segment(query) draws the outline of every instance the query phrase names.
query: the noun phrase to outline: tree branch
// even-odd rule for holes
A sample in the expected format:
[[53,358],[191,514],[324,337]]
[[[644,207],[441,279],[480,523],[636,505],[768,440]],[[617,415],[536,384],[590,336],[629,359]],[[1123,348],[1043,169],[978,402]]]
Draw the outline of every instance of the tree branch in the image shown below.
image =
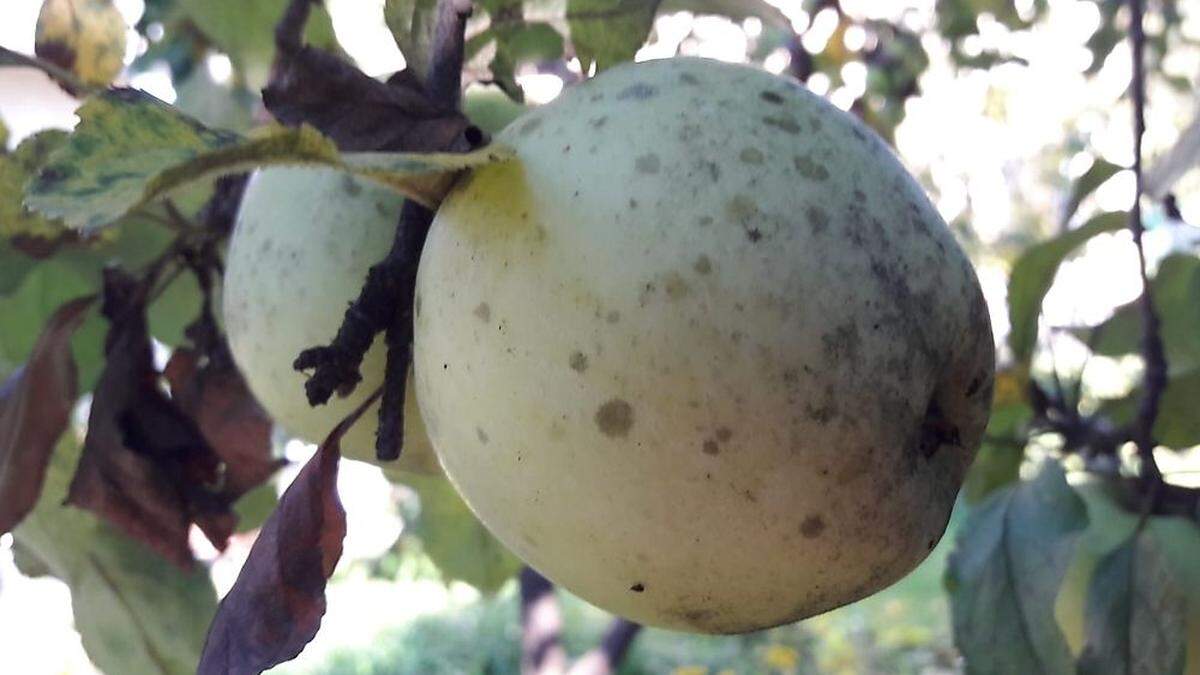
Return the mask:
[[567,663],[566,653],[561,643],[562,618],[552,583],[527,565],[520,572],[519,577],[521,606],[520,611],[522,630],[520,667],[522,675],[557,675],[565,672]]
[[642,629],[641,625],[622,618],[614,618],[597,647],[587,652],[568,668],[567,654],[561,643],[563,621],[552,583],[527,565],[519,574],[521,607],[522,642],[521,675],[611,675],[617,671],[633,641]]
[[1143,25],[1144,11],[1143,0],[1130,0],[1131,19],[1130,32],[1132,55],[1132,71],[1131,86],[1133,103],[1135,196],[1130,212],[1130,227],[1137,250],[1140,275],[1143,287],[1140,302],[1143,327],[1142,349],[1145,366],[1144,389],[1135,425],[1134,436],[1141,462],[1142,479],[1153,486],[1163,481],[1153,453],[1155,445],[1153,429],[1159,410],[1162,395],[1167,383],[1167,367],[1158,314],[1155,307],[1152,290],[1146,271],[1146,260],[1143,243],[1144,227],[1142,216],[1141,201],[1144,190],[1144,180],[1142,166],[1142,147],[1145,130],[1146,93],[1144,56],[1145,38]]

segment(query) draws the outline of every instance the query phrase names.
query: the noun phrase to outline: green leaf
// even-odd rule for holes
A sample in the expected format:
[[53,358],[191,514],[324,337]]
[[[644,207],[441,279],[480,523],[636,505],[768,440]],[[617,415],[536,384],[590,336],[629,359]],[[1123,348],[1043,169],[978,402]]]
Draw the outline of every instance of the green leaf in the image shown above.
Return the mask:
[[1126,226],[1128,215],[1122,212],[1108,212],[1094,217],[1078,228],[1027,249],[1014,265],[1010,277],[1008,291],[1008,303],[1011,326],[1009,344],[1018,361],[1026,363],[1030,360],[1037,337],[1038,323],[1043,298],[1051,286],[1059,266],[1068,255],[1092,238],[1100,234],[1117,231]]
[[498,86],[507,92],[516,92],[519,100],[521,90],[515,79],[515,69],[525,63],[550,61],[561,58],[565,49],[564,37],[549,23],[534,22],[529,23],[505,24],[490,28],[479,36],[480,40],[495,39],[497,43],[496,53],[490,66],[493,78]]
[[[498,133],[509,124],[527,111],[526,106],[515,102],[499,90],[492,88],[491,89],[469,90],[464,97],[463,111],[473,123],[488,133],[493,135]],[[0,268],[0,280],[4,272]]]
[[237,532],[246,532],[254,530],[262,526],[278,504],[278,495],[273,481],[269,480],[254,488],[238,499],[233,508],[238,518]]
[[[1095,583],[1093,577],[1101,561],[1129,542],[1137,530],[1140,515],[1130,510],[1138,508],[1136,496],[1129,494],[1129,483],[1107,482],[1093,478],[1075,486],[1076,491],[1086,503],[1090,524],[1078,541],[1075,557],[1070,566],[1056,602],[1055,614],[1074,653],[1079,654],[1083,651],[1089,620],[1094,621],[1088,605]],[[1153,535],[1155,544],[1164,556],[1170,568],[1170,572],[1187,601],[1187,627],[1184,633],[1189,636],[1190,643],[1187,650],[1189,665],[1185,672],[1200,673],[1200,567],[1194,563],[1200,559],[1200,528],[1193,522],[1179,517],[1152,517],[1147,521],[1142,537]]]
[[[275,54],[274,33],[275,26],[283,14],[288,0],[256,0],[249,2],[242,0],[180,0],[181,10],[220,51],[225,53],[246,78],[248,86],[255,91],[266,84],[270,66]],[[337,43],[330,18],[322,3],[315,2],[303,36],[306,43],[324,49],[337,50]]]
[[384,0],[384,20],[405,60],[407,66],[423,79],[427,76],[430,54],[437,21],[437,0]]
[[[1200,401],[1200,368],[1170,376],[1160,401],[1158,414],[1153,430],[1156,441],[1162,445],[1176,449],[1184,449],[1200,444],[1200,417],[1197,413],[1196,401]],[[1123,398],[1107,401],[1101,405],[1101,411],[1114,423],[1119,425],[1131,423],[1137,415],[1142,393],[1140,389]]]
[[68,133],[58,130],[46,130],[28,137],[10,154],[0,156],[0,237],[10,237],[16,235],[28,235],[49,238],[59,235],[64,229],[61,223],[36,212],[31,212],[22,206],[24,192],[26,185],[45,163],[51,152],[67,141]]
[[115,88],[89,100],[77,111],[81,121],[65,145],[53,153],[48,164],[27,189],[26,204],[39,212],[62,219],[69,226],[92,230],[106,226],[135,208],[194,181],[271,164],[316,164],[342,169],[385,184],[428,206],[436,205],[459,170],[509,158],[512,152],[494,146],[466,154],[339,153],[332,142],[307,125],[298,129],[273,127],[247,137],[232,132],[209,129],[142,91]]
[[1032,418],[1032,409],[1024,401],[994,408],[985,435],[985,439],[970,469],[963,487],[964,496],[968,503],[977,504],[997,490],[1019,480],[1019,469],[1025,458],[1025,441],[1022,427]]
[[1185,661],[1186,599],[1164,553],[1151,532],[1137,532],[1101,560],[1096,567],[1088,592],[1086,622],[1087,639],[1079,663],[1079,675],[1103,675],[1109,673],[1160,675],[1182,674]]
[[791,21],[780,9],[764,0],[662,0],[659,11],[665,13],[687,11],[697,14],[708,14],[724,16],[739,21],[752,17],[761,19],[764,24],[774,26],[790,33],[792,29]]
[[448,480],[440,476],[422,476],[407,474],[403,481],[417,492],[420,500],[420,513],[415,528],[416,535],[421,538],[424,550],[446,578],[464,581],[486,593],[495,592],[520,569],[521,564],[477,519]]
[[1068,223],[1085,198],[1094,192],[1097,188],[1124,168],[1102,159],[1095,159],[1089,169],[1075,181],[1061,217],[1061,222]]
[[[1174,254],[1163,259],[1153,280],[1152,289],[1168,364],[1173,373],[1188,371],[1200,366],[1200,257],[1184,254]],[[1112,316],[1096,328],[1092,343],[1093,352],[1107,356],[1119,356],[1140,352],[1142,331],[1141,306],[1138,300],[1117,309]]]
[[585,71],[594,63],[598,72],[620,63],[632,60],[637,51],[645,42],[652,27],[659,0],[569,0],[567,6],[567,16],[572,42]]
[[199,315],[203,297],[198,282],[193,274],[185,272],[176,277],[148,307],[147,316],[151,333],[158,340],[171,347],[180,346],[186,342],[184,331]]
[[37,260],[12,247],[7,239],[0,237],[0,296],[7,295],[17,288],[26,276],[37,264]]
[[33,571],[48,572],[70,586],[76,626],[89,657],[104,673],[177,674],[194,673],[208,624],[216,609],[216,593],[204,568],[183,572],[141,545],[119,533],[86,512],[61,505],[80,453],[79,441],[69,432],[61,441],[48,470],[45,488],[36,508],[13,533],[26,565],[36,561]]
[[1020,483],[997,493],[972,512],[948,562],[947,585],[950,591],[956,645],[966,658],[968,674],[1065,673],[1070,670],[1071,655],[1053,614],[1055,597],[1073,553],[1077,538],[1088,522],[1083,502],[1068,486],[1061,466],[1048,460],[1032,481]]

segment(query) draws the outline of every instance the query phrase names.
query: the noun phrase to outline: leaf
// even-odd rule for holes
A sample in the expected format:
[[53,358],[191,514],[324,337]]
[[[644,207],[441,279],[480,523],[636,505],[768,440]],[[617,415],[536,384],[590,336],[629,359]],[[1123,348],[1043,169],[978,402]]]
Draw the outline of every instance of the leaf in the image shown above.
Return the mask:
[[632,60],[649,35],[660,0],[567,0],[567,16],[572,43],[585,71],[594,63],[598,72],[620,63]]
[[197,351],[185,348],[175,349],[162,374],[170,384],[173,399],[181,411],[194,421],[209,445],[220,459],[224,468],[222,495],[230,501],[236,500],[268,479],[283,462],[273,457],[271,438],[273,421],[253,397],[244,379],[234,364],[227,345],[223,341],[203,359]]
[[[182,13],[222,52],[228,55],[238,69],[242,71],[250,88],[256,91],[267,83],[270,67],[275,56],[274,32],[277,22],[284,13],[288,0],[256,0],[249,2],[242,0],[180,0]],[[313,2],[312,15],[305,26],[304,41],[320,48],[337,49],[337,42],[330,17],[322,2]]]
[[20,551],[21,571],[49,573],[69,585],[76,628],[90,660],[103,672],[174,675],[193,674],[203,642],[205,628],[216,607],[216,593],[205,569],[184,572],[87,513],[61,505],[80,453],[79,441],[70,433],[63,436],[48,468],[45,489],[35,509],[14,532],[14,551]]
[[263,527],[233,587],[221,603],[209,630],[197,675],[217,675],[257,673],[296,657],[316,633],[326,608],[325,587],[340,558],[346,530],[345,513],[337,494],[336,485],[341,437],[378,398],[377,391],[332,431],[280,499],[279,505]]
[[70,339],[95,297],[86,296],[67,303],[60,307],[45,325],[28,363],[0,386],[0,533],[9,532],[25,517],[38,501],[51,453],[70,422],[70,414],[77,397],[77,373],[70,347]]
[[1126,226],[1128,215],[1122,212],[1109,212],[1094,217],[1078,228],[1027,249],[1015,263],[1010,276],[1008,291],[1008,302],[1011,327],[1009,344],[1019,362],[1027,363],[1031,357],[1037,337],[1038,323],[1043,298],[1051,286],[1059,266],[1066,257],[1089,240],[1100,234],[1119,230]]
[[1175,183],[1200,162],[1200,110],[1197,111],[1193,119],[1179,134],[1171,148],[1157,158],[1146,171],[1144,177],[1146,194],[1153,198],[1160,199],[1170,192]]
[[106,270],[102,312],[111,321],[106,343],[106,361],[91,407],[83,453],[68,493],[68,503],[92,511],[185,569],[193,563],[188,541],[188,528],[194,521],[218,549],[222,549],[235,524],[228,495],[222,493],[219,478],[221,460],[208,445],[197,426],[159,388],[144,311],[145,286],[115,269]]
[[[1153,296],[1160,321],[1160,332],[1163,339],[1168,365],[1174,374],[1200,367],[1200,258],[1185,254],[1174,254],[1162,259],[1152,283]],[[1094,329],[1095,334],[1090,340],[1093,352],[1107,356],[1119,356],[1141,352],[1142,325],[1140,301],[1134,301],[1117,309],[1112,316]]]
[[968,473],[963,489],[964,496],[968,503],[977,504],[997,490],[1019,480],[1019,469],[1025,458],[1025,438],[1022,427],[1032,418],[1032,409],[1023,402],[1000,406],[994,406],[985,434],[983,443]]
[[[1089,622],[1095,619],[1088,608],[1089,597],[1095,590],[1094,574],[1100,562],[1131,541],[1139,528],[1138,499],[1131,492],[1128,482],[1102,481],[1094,477],[1075,486],[1076,491],[1086,502],[1090,524],[1077,543],[1075,558],[1072,562],[1056,602],[1056,616],[1076,655],[1082,654]],[[1178,590],[1186,597],[1186,626],[1184,633],[1188,638],[1186,674],[1200,675],[1200,567],[1194,563],[1200,558],[1200,527],[1193,521],[1177,517],[1151,517],[1146,521],[1141,537],[1151,537],[1155,546],[1162,555]]]
[[163,196],[182,185],[213,176],[274,164],[314,164],[343,169],[385,184],[430,207],[438,203],[453,181],[455,171],[512,158],[512,150],[495,145],[467,154],[381,153],[339,154],[334,144],[307,125],[297,129],[271,128],[247,138],[231,132],[211,130],[141,91],[115,88],[89,100],[79,110],[80,123],[65,145],[53,154],[48,164],[27,189],[26,205],[46,215],[61,218],[68,226],[92,230],[110,224],[139,205]]
[[66,132],[59,130],[46,130],[28,137],[9,155],[0,155],[0,237],[8,238],[17,235],[25,235],[47,238],[57,237],[64,229],[62,223],[26,209],[22,205],[25,186],[45,163],[51,151],[63,145],[69,136]]
[[1185,661],[1186,599],[1153,535],[1147,532],[1136,532],[1130,538],[1100,561],[1094,572],[1087,598],[1087,639],[1079,661],[1078,672],[1082,675],[1125,673],[1132,675],[1182,675]]
[[1102,159],[1096,158],[1088,169],[1075,181],[1061,216],[1061,223],[1069,222],[1082,202],[1099,187],[1123,169],[1122,167]]
[[1019,483],[994,495],[970,514],[948,563],[947,582],[950,592],[956,645],[966,658],[968,673],[1064,673],[1069,671],[1071,656],[1054,616],[1055,597],[1073,553],[1077,537],[1088,523],[1083,501],[1068,486],[1061,466],[1048,460],[1032,481]]
[[659,9],[660,13],[687,11],[697,14],[708,14],[724,16],[740,21],[753,17],[761,19],[764,23],[791,33],[793,24],[780,9],[764,0],[662,0]]
[[[0,237],[0,296],[8,295],[18,288],[30,271],[37,265],[37,260],[13,247],[7,239]],[[4,372],[1,367],[0,372]]]
[[429,64],[430,47],[433,41],[437,19],[437,0],[384,0],[384,16],[385,22],[405,60],[407,68],[413,71],[422,82],[426,78]]
[[311,125],[331,139],[343,151],[431,152],[451,150],[471,124],[460,112],[435,105],[424,92],[416,78],[408,70],[394,76],[385,84],[366,75],[353,65],[331,54],[309,47],[302,48],[282,56],[269,86],[263,90],[263,103],[278,121],[289,126]]
[[[1200,367],[1190,371],[1170,376],[1159,404],[1159,410],[1153,430],[1155,439],[1159,444],[1176,449],[1185,449],[1200,444],[1200,417],[1196,413],[1196,401],[1200,400]],[[1137,391],[1123,398],[1107,401],[1101,406],[1101,411],[1117,425],[1132,423],[1138,413],[1141,393]]]
[[486,593],[495,592],[523,566],[484,526],[473,514],[452,485],[444,476],[422,476],[407,474],[402,481],[417,492],[420,500],[420,513],[413,532],[423,541],[423,549],[438,567],[445,578],[463,581]]

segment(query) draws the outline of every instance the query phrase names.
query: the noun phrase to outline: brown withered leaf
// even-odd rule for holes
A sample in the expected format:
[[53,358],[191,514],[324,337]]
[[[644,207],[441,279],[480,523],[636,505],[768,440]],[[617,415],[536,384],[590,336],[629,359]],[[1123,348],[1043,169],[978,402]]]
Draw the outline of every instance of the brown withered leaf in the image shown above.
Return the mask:
[[105,347],[106,363],[94,393],[83,453],[68,493],[67,503],[92,511],[185,569],[193,560],[187,540],[189,524],[194,521],[217,548],[223,548],[237,520],[220,492],[221,463],[195,424],[159,388],[145,316],[145,285],[116,269],[105,270],[102,313],[111,321]]
[[305,46],[288,53],[281,53],[271,83],[262,91],[264,104],[279,122],[291,126],[308,123],[333,140],[342,151],[433,152],[450,150],[470,126],[469,120],[459,112],[434,105],[414,77],[394,76],[386,83],[375,80],[339,57],[312,47]]
[[225,465],[224,482],[221,492],[231,503],[270,477],[285,462],[272,458],[271,438],[272,420],[254,398],[241,374],[234,364],[223,339],[209,356],[203,357],[194,349],[176,348],[162,373],[171,386],[172,397],[179,408],[195,422],[209,445]]
[[234,585],[222,601],[210,629],[196,675],[258,673],[296,657],[317,632],[326,607],[325,586],[341,555],[346,528],[345,513],[335,490],[341,437],[379,396],[378,390],[334,429],[281,497],[278,505],[262,529]]
[[30,512],[40,496],[47,465],[58,440],[69,424],[71,411],[78,395],[77,372],[69,341],[83,320],[96,296],[86,296],[63,303],[47,321],[26,364],[0,386],[0,533],[9,532]]

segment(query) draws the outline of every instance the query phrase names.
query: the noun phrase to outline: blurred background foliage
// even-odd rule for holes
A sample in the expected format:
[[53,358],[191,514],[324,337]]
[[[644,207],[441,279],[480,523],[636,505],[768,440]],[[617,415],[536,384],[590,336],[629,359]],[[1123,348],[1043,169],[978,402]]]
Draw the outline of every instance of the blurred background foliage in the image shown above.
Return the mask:
[[[636,642],[621,673],[924,673],[975,672],[1066,672],[1078,658],[1082,672],[1097,672],[1152,647],[1186,673],[1200,673],[1200,508],[1189,493],[1200,483],[1200,262],[1196,254],[1200,198],[1196,81],[1200,71],[1200,7],[1170,0],[1149,1],[1146,17],[1148,92],[1146,247],[1170,371],[1156,432],[1158,462],[1170,488],[1161,512],[1146,513],[1136,479],[1142,468],[1123,429],[1133,420],[1141,391],[1139,280],[1126,214],[1134,195],[1128,3],[1118,0],[660,0],[480,0],[468,30],[465,112],[484,129],[498,130],[528,106],[545,104],[566,86],[614,63],[685,54],[749,63],[797,80],[865,120],[896,148],[972,256],[989,302],[1000,361],[992,421],[946,537],[911,576],[872,598],[795,625],[746,636],[710,638],[648,630]],[[312,447],[278,429],[274,447],[293,465],[238,503],[242,531],[223,554],[192,542],[208,573],[185,576],[98,520],[58,506],[82,438],[70,433],[59,443],[42,502],[14,534],[0,538],[0,632],[5,670],[22,673],[189,672],[216,599],[231,586],[259,525]],[[346,552],[330,587],[328,615],[314,644],[280,673],[515,673],[520,648],[514,560],[497,547],[443,481],[415,479],[393,484],[376,468],[348,462],[338,481],[351,520]],[[106,263],[138,268],[157,257],[173,239],[173,217],[195,218],[212,190],[204,185],[174,196],[171,209],[145,208],[98,235],[83,234],[19,208],[19,192],[41,162],[73,124],[74,100],[33,69],[0,69],[0,114],[7,151],[0,165],[0,377],[24,363],[45,321],[64,300],[95,291]],[[285,0],[97,0],[100,11],[118,10],[125,29],[120,83],[144,89],[210,126],[244,130],[267,121],[258,92],[271,74],[273,30]],[[308,22],[307,41],[350,58],[372,77],[425,67],[435,0],[331,0]],[[201,288],[186,274],[170,279],[148,311],[160,366],[200,309]],[[30,55],[51,36],[102,55],[112,45],[80,35],[34,36],[39,0],[8,0],[0,11],[0,45]],[[575,655],[595,644],[608,617],[562,591],[568,650]],[[102,367],[103,320],[93,313],[72,339],[83,391],[89,391]],[[1177,624],[1149,634],[1129,599],[1145,601]]]

